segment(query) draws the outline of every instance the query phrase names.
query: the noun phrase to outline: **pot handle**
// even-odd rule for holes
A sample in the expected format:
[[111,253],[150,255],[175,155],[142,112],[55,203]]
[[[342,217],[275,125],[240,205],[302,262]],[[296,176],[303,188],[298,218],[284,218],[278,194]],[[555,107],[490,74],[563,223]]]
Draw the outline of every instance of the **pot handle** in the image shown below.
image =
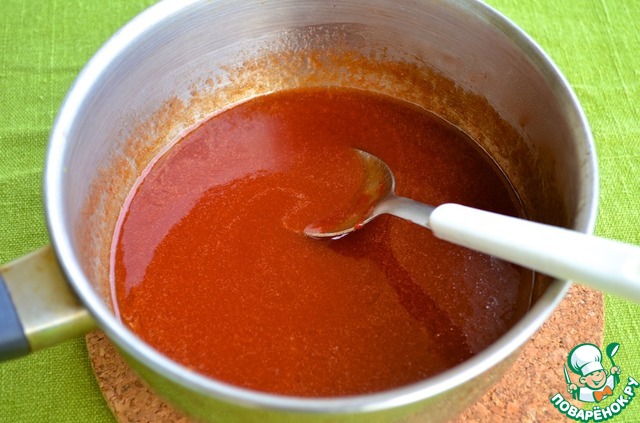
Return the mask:
[[47,246],[0,267],[0,361],[21,356],[56,344],[96,328],[94,320],[70,287],[50,246]]

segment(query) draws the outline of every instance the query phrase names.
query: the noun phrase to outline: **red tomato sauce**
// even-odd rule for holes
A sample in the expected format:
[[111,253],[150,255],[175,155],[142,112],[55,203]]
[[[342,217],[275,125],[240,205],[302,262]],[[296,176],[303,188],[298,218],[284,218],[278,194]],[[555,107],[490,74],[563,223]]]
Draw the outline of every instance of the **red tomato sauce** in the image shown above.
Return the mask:
[[286,395],[316,397],[352,395],[380,391],[422,380],[457,364],[479,352],[505,332],[528,308],[533,274],[506,262],[435,239],[430,231],[395,217],[383,216],[340,240],[314,240],[303,235],[304,227],[348,204],[362,179],[358,158],[350,148],[360,148],[382,158],[396,174],[396,193],[433,205],[454,202],[511,215],[519,214],[515,195],[501,174],[467,135],[419,107],[374,93],[340,88],[316,88],[284,91],[248,100],[208,119],[174,145],[145,172],[125,206],[114,240],[111,277],[119,316],[141,338],[172,359],[204,375],[250,389]]

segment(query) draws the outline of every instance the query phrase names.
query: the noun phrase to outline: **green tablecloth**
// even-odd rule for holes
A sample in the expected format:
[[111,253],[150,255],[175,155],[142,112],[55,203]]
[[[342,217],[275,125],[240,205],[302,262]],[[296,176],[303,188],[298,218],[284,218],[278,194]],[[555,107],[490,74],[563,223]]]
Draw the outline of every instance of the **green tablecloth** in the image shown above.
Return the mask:
[[[0,262],[6,262],[48,242],[42,211],[41,175],[49,130],[63,97],[81,68],[102,43],[124,23],[153,2],[149,0],[2,0],[0,7]],[[491,4],[523,28],[546,50],[562,70],[576,91],[591,124],[597,146],[601,175],[600,209],[596,231],[599,235],[639,244],[640,192],[640,0],[489,0]],[[82,337],[28,357],[0,364],[0,421],[109,422],[112,418],[93,377]],[[625,301],[606,296],[605,342],[618,341],[622,346],[617,361],[624,366],[624,373],[640,376],[640,308]],[[633,402],[627,411],[614,418],[616,422],[640,421],[640,405]]]

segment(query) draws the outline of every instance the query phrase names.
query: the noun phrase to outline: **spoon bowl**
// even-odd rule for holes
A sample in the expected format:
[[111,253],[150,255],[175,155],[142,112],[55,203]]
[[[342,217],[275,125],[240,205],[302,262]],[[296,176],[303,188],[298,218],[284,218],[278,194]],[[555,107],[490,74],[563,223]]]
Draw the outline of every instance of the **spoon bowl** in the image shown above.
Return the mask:
[[344,236],[351,232],[360,229],[378,216],[387,213],[392,214],[428,228],[428,217],[435,208],[407,198],[396,196],[395,191],[395,179],[392,171],[384,161],[369,153],[358,149],[353,149],[358,156],[363,167],[363,173],[364,177],[357,196],[352,199],[350,208],[348,212],[326,217],[319,221],[307,226],[303,232],[308,236],[314,238],[329,238],[336,239]]

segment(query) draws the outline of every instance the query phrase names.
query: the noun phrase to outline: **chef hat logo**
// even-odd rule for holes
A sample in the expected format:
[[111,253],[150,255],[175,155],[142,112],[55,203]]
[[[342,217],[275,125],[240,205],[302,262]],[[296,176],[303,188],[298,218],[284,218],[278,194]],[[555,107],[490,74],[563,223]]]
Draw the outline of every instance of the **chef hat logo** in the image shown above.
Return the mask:
[[573,372],[585,376],[596,371],[603,370],[602,361],[602,353],[596,345],[590,344],[582,344],[577,346],[569,353],[568,360],[568,364]]

